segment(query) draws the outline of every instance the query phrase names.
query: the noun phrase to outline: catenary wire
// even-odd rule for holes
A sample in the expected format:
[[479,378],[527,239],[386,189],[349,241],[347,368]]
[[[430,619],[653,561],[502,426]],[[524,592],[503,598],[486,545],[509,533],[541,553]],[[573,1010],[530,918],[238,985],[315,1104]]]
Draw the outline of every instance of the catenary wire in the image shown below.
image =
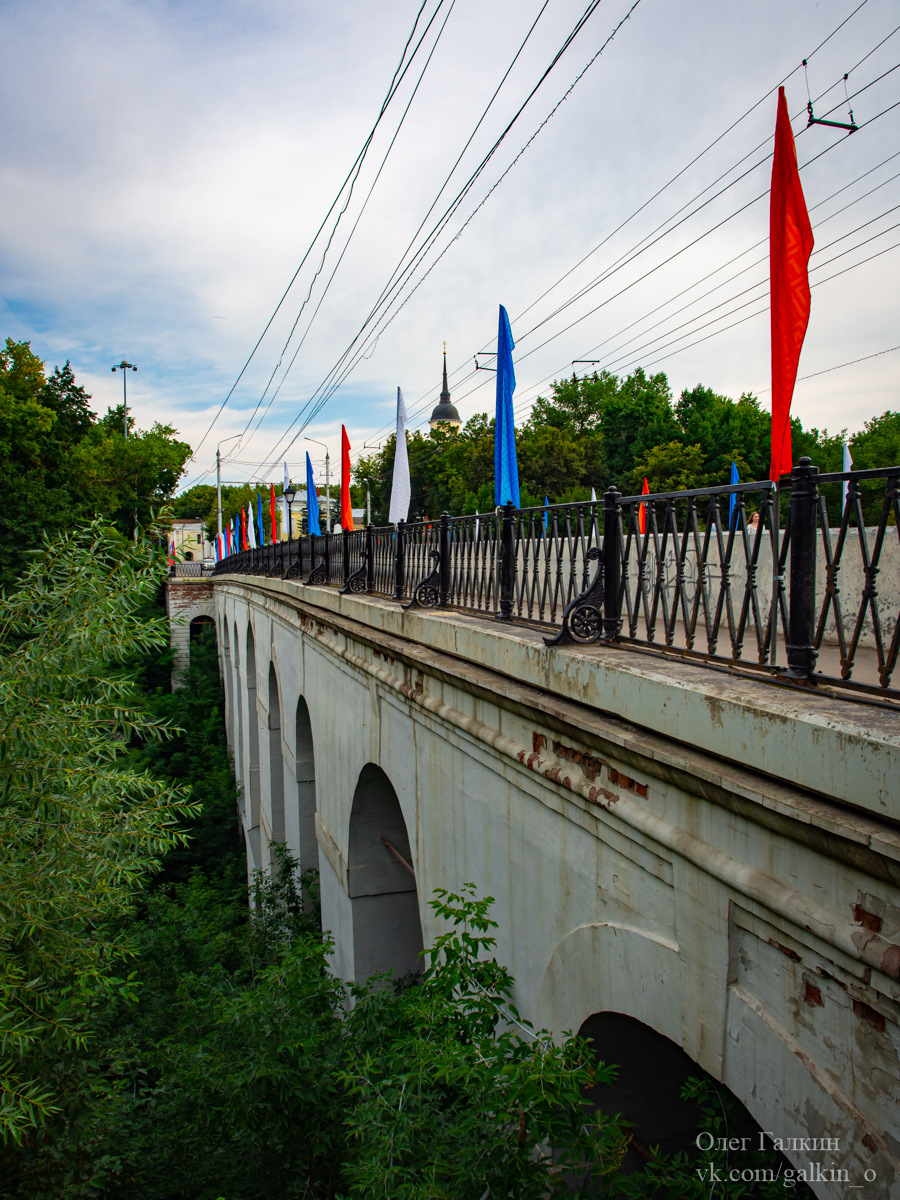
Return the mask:
[[[600,0],[591,0],[577,22],[525,98],[470,176],[447,207],[412,263],[402,269],[402,259],[358,332],[341,357],[278,440],[275,449],[260,464],[273,463],[283,452],[279,445],[308,408],[314,405],[319,393],[327,387],[332,377],[337,374],[386,297],[408,278],[410,273],[428,250],[517,122],[530,101],[549,76],[586,22],[599,6]],[[316,409],[312,408],[304,428],[314,417]]]
[[[278,313],[328,220],[340,200],[341,196],[357,165],[365,156],[399,83],[398,76],[406,59],[406,55],[428,0],[422,0],[393,77],[375,122],[355,160],[334,198],[320,225],[258,339],[203,436],[188,461],[193,461],[234,392]],[[445,1],[439,0],[439,7]]]

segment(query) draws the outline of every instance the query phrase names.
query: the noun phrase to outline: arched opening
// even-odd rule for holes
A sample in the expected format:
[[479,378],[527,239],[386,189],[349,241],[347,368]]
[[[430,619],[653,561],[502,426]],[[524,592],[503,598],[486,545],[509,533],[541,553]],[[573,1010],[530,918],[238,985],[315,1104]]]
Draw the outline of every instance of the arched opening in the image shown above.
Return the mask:
[[267,835],[272,842],[285,842],[284,791],[284,777],[279,688],[274,664],[270,662],[268,685],[268,733],[270,812],[271,827]]
[[260,819],[259,738],[259,720],[257,700],[257,683],[255,641],[251,625],[248,621],[246,649],[246,718],[248,734],[246,786],[249,794],[248,848],[248,866],[251,871],[261,866],[261,850],[259,825]]
[[186,551],[183,555],[183,560],[185,561],[192,562],[194,557],[192,552]]
[[421,968],[420,952],[423,944],[413,860],[408,833],[399,802],[391,782],[381,768],[369,763],[362,769],[356,788],[350,817],[348,887],[352,910],[355,978],[361,982],[377,971],[392,971],[397,978]]
[[232,667],[230,657],[230,646],[229,625],[226,619],[221,622],[220,638],[221,656],[220,661],[222,677],[225,691],[226,711],[226,729],[229,743],[234,751],[233,725],[234,719],[232,675]]
[[201,615],[191,619],[189,627],[189,639],[191,644],[201,636],[205,630],[211,627],[215,630],[215,623],[212,617],[205,615]]
[[298,819],[298,842],[301,870],[318,869],[319,861],[315,824],[316,803],[315,764],[313,738],[309,709],[302,695],[298,700],[295,719],[295,773],[297,789]]
[[234,749],[235,771],[235,777],[239,785],[240,793],[240,801],[242,816],[246,808],[246,799],[243,775],[242,692],[240,674],[240,644],[236,622],[234,626],[233,649],[233,679],[232,684],[234,705],[231,711],[233,724],[232,739]]
[[666,1156],[685,1151],[691,1159],[698,1154],[697,1138],[701,1128],[701,1107],[695,1100],[682,1098],[682,1090],[690,1078],[708,1081],[715,1089],[717,1110],[726,1115],[729,1136],[748,1138],[748,1145],[759,1146],[760,1127],[725,1085],[717,1082],[678,1045],[643,1022],[619,1012],[595,1013],[583,1023],[578,1034],[591,1042],[598,1061],[618,1066],[617,1078],[610,1084],[596,1084],[586,1091],[586,1099],[603,1113],[619,1113],[631,1126],[631,1147],[622,1164],[627,1173],[640,1170],[646,1160],[649,1147],[658,1147]]

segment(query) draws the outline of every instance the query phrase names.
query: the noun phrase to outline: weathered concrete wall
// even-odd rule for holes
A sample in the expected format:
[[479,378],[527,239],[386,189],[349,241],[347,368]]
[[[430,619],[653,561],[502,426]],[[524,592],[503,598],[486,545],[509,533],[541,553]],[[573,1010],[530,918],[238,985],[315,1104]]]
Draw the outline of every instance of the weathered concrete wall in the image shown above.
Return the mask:
[[166,600],[170,631],[170,644],[175,651],[172,675],[172,687],[178,687],[189,661],[190,651],[190,622],[198,617],[215,618],[215,603],[213,585],[210,579],[171,577],[166,582]]
[[[833,1138],[828,1152],[795,1148],[787,1152],[795,1165],[845,1168],[868,1200],[896,1195],[900,1180],[900,798],[900,715],[885,708],[814,696],[607,646],[548,651],[537,633],[459,614],[430,613],[289,583],[234,577],[216,579],[215,593],[235,762],[245,792],[244,821],[252,863],[265,866],[274,826],[272,772],[280,772],[285,837],[303,864],[320,866],[324,924],[336,934],[336,969],[348,978],[356,975],[355,944],[351,813],[363,769],[373,763],[389,780],[403,819],[386,840],[398,843],[405,824],[425,945],[438,933],[427,901],[436,886],[454,889],[467,880],[494,897],[500,955],[517,979],[516,1002],[529,1019],[557,1030],[576,1029],[596,1011],[626,1012],[672,1040],[739,1097],[763,1128],[784,1139]],[[822,1198],[844,1196],[847,1186],[826,1181],[812,1185]],[[277,679],[279,720],[272,728],[270,678]]]

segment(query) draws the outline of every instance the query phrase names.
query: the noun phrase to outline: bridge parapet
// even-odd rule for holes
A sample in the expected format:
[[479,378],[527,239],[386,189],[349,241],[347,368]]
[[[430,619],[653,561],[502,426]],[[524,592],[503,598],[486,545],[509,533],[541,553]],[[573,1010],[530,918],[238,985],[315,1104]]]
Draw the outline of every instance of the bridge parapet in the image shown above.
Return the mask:
[[[766,481],[641,496],[621,496],[613,487],[600,501],[515,510],[511,505],[490,514],[450,517],[301,539],[232,555],[216,566],[216,573],[245,573],[336,586],[347,592],[385,595],[420,607],[459,608],[551,628],[550,645],[622,642],[714,662],[740,663],[792,684],[828,684],[900,699],[891,683],[900,653],[900,468],[820,475],[807,458],[779,485]],[[828,497],[838,523],[829,521]]]

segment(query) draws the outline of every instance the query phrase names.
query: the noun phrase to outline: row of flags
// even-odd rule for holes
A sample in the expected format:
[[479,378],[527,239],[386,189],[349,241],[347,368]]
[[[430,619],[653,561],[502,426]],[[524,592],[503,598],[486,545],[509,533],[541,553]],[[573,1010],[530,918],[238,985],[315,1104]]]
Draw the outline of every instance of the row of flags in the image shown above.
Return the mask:
[[[252,501],[248,502],[246,510],[242,508],[216,537],[215,551],[217,562],[237,551],[254,549],[275,543],[279,540],[276,517],[277,505],[274,485],[270,484],[270,520],[271,538],[267,539],[260,493],[256,492],[256,514],[254,515]],[[340,508],[340,522],[342,529],[354,530],[354,526],[350,496],[350,443],[344,426],[342,426],[342,450]],[[308,451],[306,457],[306,486],[307,530],[309,534],[318,536],[322,534],[320,513],[311,460]],[[284,463],[283,489],[281,499],[281,530],[288,530],[291,517],[291,508],[285,496],[291,486],[287,463]]]
[[[814,241],[799,176],[795,145],[783,86],[778,95],[770,200],[770,265],[772,405],[770,478],[775,482],[792,468],[790,410],[802,346],[810,315],[808,264]],[[500,304],[497,349],[495,431],[495,505],[520,504],[512,397],[516,386],[513,353],[515,347],[507,310]],[[389,518],[391,524],[408,520],[411,487],[406,438],[407,414],[402,391],[397,387],[396,440]],[[258,544],[255,538],[252,509],[241,510],[239,529],[236,518],[218,538],[217,555],[266,544],[260,496],[257,492]],[[345,427],[341,429],[340,528],[354,529],[350,500],[350,444]],[[319,508],[310,459],[306,454],[307,529],[312,535],[321,533]],[[274,487],[271,491],[272,542],[276,540]],[[646,505],[640,505],[640,532],[646,529]],[[739,482],[737,466],[732,463],[731,484]],[[287,527],[288,507],[283,499],[283,528]],[[845,446],[844,470],[849,470],[849,452]],[[736,498],[731,495],[729,519],[733,516]],[[285,463],[284,490],[291,483]],[[650,494],[646,477],[642,494]]]

